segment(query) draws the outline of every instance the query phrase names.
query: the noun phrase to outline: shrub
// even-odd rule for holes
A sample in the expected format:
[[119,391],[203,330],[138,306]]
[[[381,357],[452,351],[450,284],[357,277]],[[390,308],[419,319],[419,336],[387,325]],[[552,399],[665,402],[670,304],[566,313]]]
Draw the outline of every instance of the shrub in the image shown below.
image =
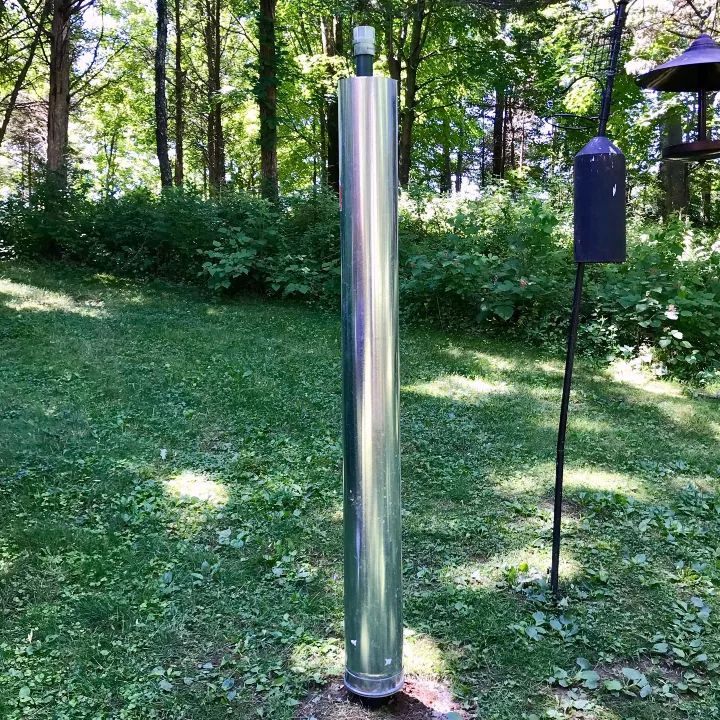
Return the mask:
[[[93,202],[77,194],[58,196],[41,189],[29,203],[14,197],[0,204],[0,254],[30,257],[64,257],[117,273],[206,282],[213,291],[254,291],[336,303],[340,292],[340,247],[337,196],[317,190],[294,194],[275,206],[255,196],[232,191],[208,200],[191,191],[170,191],[157,196],[141,191]],[[400,207],[400,273],[401,311],[407,318],[473,330],[509,333],[537,344],[563,345],[568,326],[574,271],[570,209],[530,186],[522,190],[501,184],[484,190],[481,198],[473,200],[415,194],[402,196]],[[664,224],[630,224],[627,264],[588,266],[578,350],[588,353],[630,356],[651,360],[657,371],[700,380],[711,378],[720,365],[720,241],[680,219]]]

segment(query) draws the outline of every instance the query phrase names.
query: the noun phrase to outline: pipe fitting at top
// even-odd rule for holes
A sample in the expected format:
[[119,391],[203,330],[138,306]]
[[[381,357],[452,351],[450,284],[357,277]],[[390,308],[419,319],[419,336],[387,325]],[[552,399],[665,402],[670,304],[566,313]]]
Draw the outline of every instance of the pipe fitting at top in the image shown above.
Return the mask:
[[375,55],[375,29],[371,26],[358,26],[353,29],[353,54],[356,58],[359,55]]
[[353,29],[353,54],[355,58],[356,72],[356,76],[373,76],[373,65],[375,53],[375,31],[373,26],[358,26]]

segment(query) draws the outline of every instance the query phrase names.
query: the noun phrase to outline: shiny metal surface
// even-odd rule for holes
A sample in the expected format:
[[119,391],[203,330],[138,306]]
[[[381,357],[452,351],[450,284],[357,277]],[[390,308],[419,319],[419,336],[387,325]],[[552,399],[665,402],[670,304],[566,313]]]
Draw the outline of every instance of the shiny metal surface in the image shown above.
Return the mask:
[[378,77],[354,77],[339,81],[340,140],[343,397],[345,604],[346,687],[364,697],[383,697],[399,691],[403,685],[402,656],[401,516],[399,440],[397,191],[398,187],[397,132],[397,88],[395,80]]

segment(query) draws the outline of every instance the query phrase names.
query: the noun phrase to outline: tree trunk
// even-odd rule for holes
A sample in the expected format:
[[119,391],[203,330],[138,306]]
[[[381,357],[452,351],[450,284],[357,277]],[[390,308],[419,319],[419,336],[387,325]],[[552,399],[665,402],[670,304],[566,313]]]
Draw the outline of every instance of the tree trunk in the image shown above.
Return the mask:
[[221,11],[221,0],[205,0],[205,44],[207,67],[207,96],[208,104],[207,127],[208,182],[211,194],[217,194],[225,184],[225,163],[224,140],[222,121],[221,82],[221,56],[222,52],[220,19]]
[[450,140],[450,126],[447,118],[443,118],[442,164],[440,178],[439,189],[441,193],[450,195],[452,188],[452,166]]
[[263,197],[276,202],[279,192],[278,181],[277,158],[277,59],[275,18],[277,0],[260,0],[259,29],[259,74],[257,91],[260,119],[260,151],[261,193]]
[[[337,94],[333,92],[327,99],[325,110],[326,121],[325,126],[327,138],[327,183],[329,187],[339,194],[339,141],[338,108]],[[323,19],[323,30],[324,52],[329,57],[343,54],[342,18],[338,15]],[[329,69],[333,69],[332,64]]]
[[0,128],[0,146],[2,145],[7,129],[19,95],[24,85],[29,70],[32,64],[43,33],[45,23],[50,7],[50,3],[46,2],[43,7],[41,15],[37,22],[37,26],[31,42],[28,51],[25,61],[17,77],[12,89]]
[[509,133],[506,131],[509,141],[509,154],[510,168],[515,171],[516,168],[515,147],[516,143],[516,139],[514,118],[514,114],[512,104],[509,97],[507,103],[506,124],[509,129]]
[[53,0],[50,37],[49,88],[48,106],[47,161],[48,177],[58,189],[63,190],[67,185],[67,163],[70,98],[70,73],[71,69],[70,30],[73,7],[72,0]]
[[182,36],[181,13],[181,0],[175,0],[174,6],[175,14],[175,139],[175,158],[174,181],[176,186],[181,187],[184,181],[184,92],[186,75],[182,68]]
[[161,186],[164,189],[172,186],[172,171],[169,158],[168,139],[168,116],[166,90],[167,29],[167,7],[166,0],[156,0],[157,19],[156,30],[156,42],[154,71],[155,87],[154,95],[155,109],[155,127],[156,151],[159,163]]
[[464,169],[464,156],[463,152],[464,148],[464,132],[461,124],[460,133],[460,137],[456,155],[455,170],[455,193],[458,194],[462,191],[462,181]]
[[502,178],[504,175],[505,163],[505,116],[506,96],[504,88],[498,87],[495,92],[495,105],[493,125],[493,146],[492,173],[495,177]]
[[[688,164],[678,160],[666,160],[662,164],[660,173],[663,191],[663,215],[666,217],[675,212],[688,210],[690,198]],[[682,143],[683,137],[681,116],[674,113],[666,118],[664,146]]]
[[407,188],[409,184],[413,143],[413,132],[416,116],[417,94],[417,75],[422,55],[422,51],[427,34],[427,28],[424,22],[427,16],[426,9],[426,0],[418,0],[415,6],[412,22],[410,38],[410,47],[406,62],[406,71],[404,97],[404,104],[401,114],[400,122],[399,179],[402,188]]
[[706,167],[701,181],[702,185],[701,195],[702,197],[702,221],[705,226],[711,225],[712,219],[712,175],[710,169]]

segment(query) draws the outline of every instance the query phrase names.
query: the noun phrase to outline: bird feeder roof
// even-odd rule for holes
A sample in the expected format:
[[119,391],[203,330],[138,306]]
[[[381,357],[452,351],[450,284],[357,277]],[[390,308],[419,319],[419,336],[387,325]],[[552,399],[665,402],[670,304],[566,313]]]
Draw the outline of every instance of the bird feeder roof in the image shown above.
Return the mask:
[[701,34],[681,55],[655,68],[639,77],[638,82],[642,87],[659,91],[682,92],[715,91],[720,90],[720,47],[708,34]]

